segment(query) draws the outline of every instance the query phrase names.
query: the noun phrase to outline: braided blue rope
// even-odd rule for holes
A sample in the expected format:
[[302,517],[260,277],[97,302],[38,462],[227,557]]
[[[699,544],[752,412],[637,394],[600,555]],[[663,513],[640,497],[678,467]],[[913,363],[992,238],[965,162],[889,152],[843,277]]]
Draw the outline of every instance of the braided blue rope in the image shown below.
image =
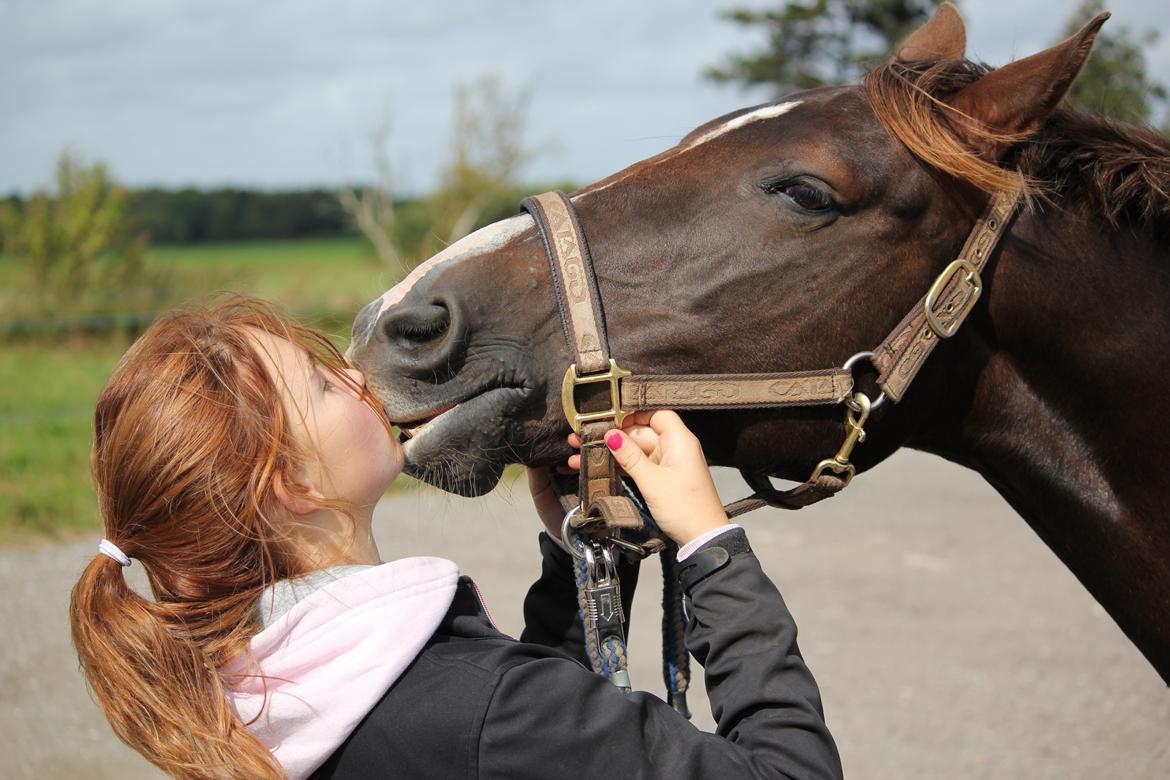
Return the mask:
[[[687,620],[683,601],[684,595],[678,581],[677,568],[677,546],[667,540],[667,546],[659,553],[663,579],[662,602],[662,673],[671,706],[686,718],[692,717],[686,702],[686,693],[691,678],[690,657],[685,645],[685,631]],[[637,489],[626,479],[622,479],[623,492],[637,508],[645,525],[657,536],[666,540],[665,535],[658,526]]]
[[593,632],[589,630],[585,616],[586,604],[585,591],[588,585],[588,576],[586,564],[583,560],[575,559],[575,576],[578,592],[579,617],[585,630],[584,637],[586,654],[593,670],[607,679],[612,679],[614,674],[627,669],[628,659],[625,642],[609,636],[599,644]]
[[[662,610],[662,641],[663,677],[671,706],[686,718],[692,717],[686,702],[686,694],[690,680],[690,657],[685,645],[685,629],[687,622],[683,601],[683,594],[677,578],[677,546],[669,542],[660,554],[663,577]],[[587,567],[584,560],[574,559],[575,580],[578,592],[578,611],[585,635],[584,639],[586,655],[594,672],[611,680],[617,672],[627,670],[628,659],[625,641],[610,637],[599,643],[586,623],[586,589],[588,585]],[[628,481],[622,480],[623,491],[638,509],[645,525],[655,535],[664,538],[640,494]]]

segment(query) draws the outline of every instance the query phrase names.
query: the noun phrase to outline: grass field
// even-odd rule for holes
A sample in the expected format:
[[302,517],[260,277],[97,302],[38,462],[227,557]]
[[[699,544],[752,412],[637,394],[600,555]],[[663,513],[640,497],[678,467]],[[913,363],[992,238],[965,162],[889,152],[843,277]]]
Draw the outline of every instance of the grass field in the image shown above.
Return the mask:
[[[94,338],[57,337],[0,345],[0,544],[20,543],[97,528],[97,515],[87,468],[93,405],[98,393],[127,344],[127,337],[116,333]],[[197,298],[219,291],[247,293],[275,300],[305,322],[332,334],[340,346],[347,340],[349,323],[359,307],[396,281],[355,238],[155,248],[149,260],[150,266],[168,275],[177,299]],[[11,318],[24,270],[9,259],[0,258],[0,321]]]
[[361,240],[353,238],[162,247],[153,250],[152,264],[167,270],[180,289],[194,287],[206,290],[227,290],[252,294],[271,299],[294,311],[339,311],[356,312],[356,307],[378,295],[396,280],[372,255]]
[[96,507],[88,475],[88,456],[94,400],[123,350],[119,343],[59,344],[49,348],[29,345],[5,346],[0,361],[0,485],[0,542],[24,541],[37,537],[68,535],[72,531],[96,526]]

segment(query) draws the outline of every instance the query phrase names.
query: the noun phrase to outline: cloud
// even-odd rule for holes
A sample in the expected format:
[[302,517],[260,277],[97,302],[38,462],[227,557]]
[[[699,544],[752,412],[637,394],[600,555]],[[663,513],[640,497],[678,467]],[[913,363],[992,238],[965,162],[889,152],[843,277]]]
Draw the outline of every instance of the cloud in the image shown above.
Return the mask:
[[[703,83],[698,73],[730,52],[747,50],[757,43],[736,26],[718,20],[711,4],[597,0],[589,4],[499,2],[389,3],[364,0],[267,2],[110,0],[100,3],[1,2],[0,48],[7,54],[0,82],[0,192],[43,185],[63,147],[110,163],[116,175],[129,184],[287,186],[334,183],[369,171],[368,134],[391,116],[391,155],[407,187],[424,190],[432,186],[446,146],[454,85],[493,72],[514,88],[531,86],[530,141],[558,140],[559,151],[533,165],[532,178],[593,180],[666,147],[700,123],[766,96]],[[996,65],[1051,44],[1065,19],[1042,0],[982,0],[965,4],[973,53]],[[1109,25],[1170,28],[1170,9],[1163,0],[1131,0]],[[1150,54],[1150,73],[1170,73],[1170,40],[1163,39]],[[773,3],[721,2],[720,7]]]

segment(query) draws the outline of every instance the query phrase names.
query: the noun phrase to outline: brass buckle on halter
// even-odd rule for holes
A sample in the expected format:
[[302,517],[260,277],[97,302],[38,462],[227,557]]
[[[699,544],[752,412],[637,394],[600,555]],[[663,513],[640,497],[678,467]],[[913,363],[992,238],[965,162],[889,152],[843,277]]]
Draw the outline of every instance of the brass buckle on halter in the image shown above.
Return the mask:
[[854,465],[849,462],[852,452],[857,443],[865,441],[864,425],[869,415],[872,406],[869,398],[863,393],[855,392],[851,400],[858,407],[856,411],[850,406],[846,410],[846,437],[837,454],[832,458],[821,461],[817,466],[807,482],[815,482],[826,471],[831,471],[843,479],[842,489],[848,485],[856,471]]
[[[609,361],[609,369],[603,372],[578,376],[575,363],[570,365],[565,374],[562,385],[562,405],[564,413],[574,432],[580,435],[582,424],[601,420],[613,419],[615,426],[620,426],[624,418],[631,412],[621,409],[620,384],[621,379],[630,376],[630,372],[619,367],[612,357]],[[609,382],[611,403],[610,408],[595,412],[580,412],[575,406],[575,390],[578,386],[597,382]]]
[[[933,283],[927,295],[924,306],[927,323],[931,330],[941,339],[949,338],[955,334],[977,301],[982,291],[982,282],[978,271],[968,260],[958,259],[948,265]],[[933,310],[944,288],[954,275],[962,270],[966,275],[966,282],[972,285],[973,290],[960,311],[948,327],[940,318]],[[949,315],[953,314],[953,304],[949,304],[945,314]]]

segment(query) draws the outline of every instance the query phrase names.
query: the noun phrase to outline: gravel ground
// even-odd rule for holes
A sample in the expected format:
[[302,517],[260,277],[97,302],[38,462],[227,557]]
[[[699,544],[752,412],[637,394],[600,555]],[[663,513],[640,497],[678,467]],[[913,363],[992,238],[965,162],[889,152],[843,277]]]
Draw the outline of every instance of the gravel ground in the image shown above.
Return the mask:
[[[743,520],[763,565],[781,588],[801,628],[801,646],[822,687],[828,721],[839,743],[848,776],[855,778],[1170,778],[1170,690],[1086,591],[979,477],[935,458],[905,451],[862,478],[840,497],[799,513],[761,511]],[[97,540],[0,553],[0,585],[7,597],[0,603],[0,776],[15,778],[156,778],[160,773],[116,740],[85,690],[67,634],[68,592]],[[377,532],[384,557],[429,554],[454,558],[479,583],[502,630],[519,633],[521,599],[539,566],[534,539],[538,525],[522,484],[513,484],[475,502],[424,491],[386,499],[377,513]],[[630,647],[635,685],[659,692],[656,563],[650,562],[643,574]],[[698,728],[714,728],[704,696],[695,690],[690,701]],[[732,475],[719,475],[732,498],[743,492]]]

